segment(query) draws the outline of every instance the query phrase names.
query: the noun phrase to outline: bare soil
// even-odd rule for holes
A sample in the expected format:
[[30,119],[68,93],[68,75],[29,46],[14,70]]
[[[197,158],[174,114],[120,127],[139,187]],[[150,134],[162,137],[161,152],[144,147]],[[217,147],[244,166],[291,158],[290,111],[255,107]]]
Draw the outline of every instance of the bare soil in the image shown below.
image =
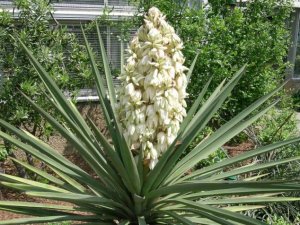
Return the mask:
[[[54,135],[50,137],[47,143],[67,158],[76,165],[80,167],[91,175],[95,176],[92,170],[76,152],[74,148],[62,137],[58,134],[54,134]],[[29,197],[24,194],[14,190],[5,188],[0,186],[0,200],[9,201],[19,201],[32,202],[54,204],[67,205],[71,205],[70,203],[54,201],[38,198]],[[79,103],[77,106],[84,118],[88,117],[92,119],[99,129],[105,134],[107,134],[105,123],[98,103]],[[16,168],[10,160],[6,160],[5,162],[0,162],[0,172],[7,174],[14,175],[18,175]],[[0,210],[0,221],[11,219],[14,219],[28,217],[27,215],[16,214],[5,211]],[[18,150],[14,152],[18,159],[22,160],[26,160],[25,152]],[[35,166],[39,168],[42,166],[41,162],[35,159]]]
[[223,146],[227,151],[230,156],[233,157],[245,152],[246,151],[248,151],[254,148],[255,147],[253,143],[251,142],[246,142],[242,143],[236,146]]

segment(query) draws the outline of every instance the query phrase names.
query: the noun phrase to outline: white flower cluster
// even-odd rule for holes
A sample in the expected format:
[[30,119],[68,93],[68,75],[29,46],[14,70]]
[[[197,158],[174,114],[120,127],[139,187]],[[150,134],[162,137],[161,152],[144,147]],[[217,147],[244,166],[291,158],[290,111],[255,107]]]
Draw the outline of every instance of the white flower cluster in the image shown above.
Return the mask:
[[144,25],[139,28],[137,34],[130,43],[129,57],[124,69],[125,73],[120,76],[122,83],[119,93],[119,103],[118,108],[119,118],[123,126],[125,137],[131,149],[137,152],[144,151],[144,164],[151,169],[153,169],[161,155],[175,139],[180,127],[180,123],[186,115],[186,104],[185,99],[187,95],[186,93],[187,79],[184,73],[187,68],[183,66],[185,60],[181,51],[183,47],[182,41],[176,34],[173,27],[168,24],[160,11],[153,6],[148,12],[144,20]]

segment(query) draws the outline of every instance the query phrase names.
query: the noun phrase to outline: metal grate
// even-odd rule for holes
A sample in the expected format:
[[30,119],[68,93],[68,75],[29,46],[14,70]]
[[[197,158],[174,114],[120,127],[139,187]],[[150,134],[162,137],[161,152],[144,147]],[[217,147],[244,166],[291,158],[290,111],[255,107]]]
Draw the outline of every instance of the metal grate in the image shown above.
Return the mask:
[[[97,37],[96,31],[91,31],[93,32],[86,32],[86,35],[91,47],[96,54],[97,57],[100,58],[100,48]],[[85,45],[80,25],[76,24],[66,24],[67,30],[67,32],[75,34],[79,42],[79,44]],[[105,45],[106,51],[107,49],[107,27],[100,27],[100,30],[102,34],[102,38]]]
[[120,6],[129,6],[129,1],[127,0],[51,0],[52,3],[56,3],[61,4],[59,3],[66,5],[74,5],[78,4],[83,5],[103,5]]
[[121,61],[120,63],[121,55],[121,48],[120,37],[120,33],[117,29],[113,28],[115,29],[110,29],[110,36],[109,34],[110,40],[108,44],[110,45],[110,53],[109,55],[112,66],[115,69],[120,69],[121,67]]
[[108,5],[115,6],[129,6],[130,5],[128,0],[108,0]]
[[[130,6],[130,1],[128,0],[50,0],[50,2],[56,4],[61,5],[59,4],[66,5],[74,6],[79,5],[101,5],[120,6]],[[0,6],[3,5],[11,5],[12,2],[14,2],[14,0],[0,0]]]
[[80,4],[97,5],[104,5],[104,0],[51,0],[51,3],[60,3],[68,5],[70,4],[71,5],[76,4]]
[[[101,34],[106,50],[110,63],[111,69],[116,70],[120,70],[121,66],[121,49],[120,36],[120,32],[119,30],[115,28],[105,27],[100,27]],[[92,31],[92,32],[87,33],[87,38],[91,46],[96,54],[99,58],[97,59],[100,59],[100,50],[99,43],[98,43],[96,31]],[[82,35],[80,27],[80,25],[72,24],[67,24],[67,28],[68,32],[73,33],[75,34],[78,39],[79,43],[84,45],[84,41]],[[130,34],[131,38],[135,33],[135,30],[131,30]],[[127,47],[128,42],[124,43],[125,48],[128,48]]]
[[[115,28],[105,27],[100,27],[101,35],[103,40],[110,64],[110,68],[112,69],[112,73],[114,76],[118,76],[120,72],[121,66],[121,51],[120,32],[119,30]],[[101,60],[100,54],[101,56],[100,48],[97,37],[96,31],[91,31],[87,33],[86,34],[87,38],[92,48],[96,55],[97,59],[97,60]],[[84,42],[80,27],[80,25],[74,24],[67,24],[66,27],[67,27],[67,31],[71,33],[74,33],[78,39],[78,42],[84,46]],[[131,30],[131,37],[135,34],[135,30]],[[124,43],[124,45],[125,49],[126,49],[128,45],[129,39],[128,42]],[[117,79],[114,83],[118,83]],[[126,59],[126,55],[125,53],[125,57]]]
[[296,53],[294,67],[294,75],[293,73],[294,78],[300,78],[300,31],[298,34],[298,39],[296,47]]

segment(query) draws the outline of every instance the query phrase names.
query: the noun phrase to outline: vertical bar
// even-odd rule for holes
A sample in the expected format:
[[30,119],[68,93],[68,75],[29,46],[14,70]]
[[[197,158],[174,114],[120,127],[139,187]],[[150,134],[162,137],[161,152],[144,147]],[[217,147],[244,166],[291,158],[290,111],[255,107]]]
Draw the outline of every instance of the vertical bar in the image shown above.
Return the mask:
[[107,42],[106,40],[107,51],[106,49],[108,57],[109,58],[109,62],[110,66],[112,66],[112,62],[111,49],[111,31],[110,26],[107,26]]
[[120,43],[120,49],[121,47],[120,51],[121,63],[120,62],[121,69],[120,67],[121,74],[124,74],[124,41],[122,37]]
[[294,68],[296,59],[297,49],[298,40],[299,28],[300,10],[300,9],[297,8],[295,11],[294,15],[294,19],[292,23],[291,42],[290,48],[289,49],[289,53],[287,59],[292,65],[291,67],[287,69],[286,79],[289,79],[294,77]]

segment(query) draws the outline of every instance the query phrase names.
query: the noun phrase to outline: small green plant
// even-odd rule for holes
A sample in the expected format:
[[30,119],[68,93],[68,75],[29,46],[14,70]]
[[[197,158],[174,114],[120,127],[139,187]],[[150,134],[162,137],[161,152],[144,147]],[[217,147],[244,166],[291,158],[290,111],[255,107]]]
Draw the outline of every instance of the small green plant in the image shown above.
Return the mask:
[[[15,136],[0,131],[0,137],[45,162],[56,175],[55,176],[21,162],[25,166],[35,173],[49,180],[50,184],[46,184],[5,174],[0,174],[1,185],[25,192],[27,195],[72,203],[70,206],[24,202],[0,201],[0,209],[28,215],[32,217],[0,222],[1,225],[72,221],[80,221],[88,224],[117,225],[192,224],[234,224],[259,225],[264,223],[241,214],[238,212],[263,207],[266,203],[274,202],[297,201],[298,197],[279,197],[278,193],[300,191],[300,183],[296,180],[267,180],[258,182],[246,180],[232,181],[226,178],[299,160],[299,156],[283,160],[246,166],[232,166],[259,155],[300,142],[300,137],[267,145],[228,159],[223,160],[200,169],[191,170],[199,161],[206,158],[273,107],[278,101],[269,102],[276,93],[282,89],[282,85],[253,103],[201,142],[182,158],[183,153],[213,117],[239,81],[245,71],[245,65],[228,82],[224,80],[203,104],[199,106],[207,92],[209,81],[202,89],[196,101],[182,120],[177,135],[157,158],[153,157],[158,149],[157,145],[135,148],[130,145],[130,139],[123,134],[127,131],[134,132],[128,127],[123,127],[116,113],[117,99],[107,58],[99,29],[96,29],[105,69],[105,80],[100,74],[93,54],[86,39],[86,47],[89,54],[100,102],[112,140],[108,141],[91,120],[85,121],[71,101],[67,100],[54,81],[22,41],[17,39],[45,85],[50,102],[64,119],[64,123],[60,123],[50,114],[23,93],[24,98],[54,127],[71,143],[96,174],[92,176],[69,161],[48,145],[29,133],[18,129],[1,119],[0,125]],[[138,35],[141,39],[132,42],[131,50],[133,56],[137,52],[137,62],[141,62],[139,56],[140,52],[153,59],[143,61],[160,70],[182,69],[181,65],[172,63],[176,58],[170,59],[171,54],[165,54],[166,49],[178,42],[178,36],[169,35],[163,28],[169,26],[158,9],[152,7],[147,15]],[[129,79],[138,83],[136,71],[145,69],[145,65],[137,64],[132,67]],[[128,88],[135,100],[140,98],[140,95]],[[158,75],[145,72],[140,74],[145,81],[147,76]],[[150,104],[155,104],[159,95],[155,95]],[[187,82],[193,70],[193,65],[187,74]],[[158,53],[153,46],[158,46],[163,51]],[[158,159],[153,167],[147,153],[150,159]],[[170,52],[179,54],[180,47]],[[155,77],[148,82],[159,82]],[[152,118],[153,113],[143,116]],[[169,64],[158,64],[169,60]],[[162,38],[152,38],[157,35]]]
[[8,154],[6,149],[5,146],[0,144],[0,161],[3,161],[7,158]]
[[222,148],[220,148],[215,151],[215,152],[208,156],[205,160],[201,160],[197,165],[197,167],[201,168],[215,164],[219,162],[229,157],[228,156],[226,150]]
[[271,219],[270,217],[267,221],[268,224],[273,225],[292,225],[299,224],[300,222],[300,217],[297,218],[293,223],[287,222],[287,220],[282,216],[276,215],[275,213],[274,217],[273,215]]

